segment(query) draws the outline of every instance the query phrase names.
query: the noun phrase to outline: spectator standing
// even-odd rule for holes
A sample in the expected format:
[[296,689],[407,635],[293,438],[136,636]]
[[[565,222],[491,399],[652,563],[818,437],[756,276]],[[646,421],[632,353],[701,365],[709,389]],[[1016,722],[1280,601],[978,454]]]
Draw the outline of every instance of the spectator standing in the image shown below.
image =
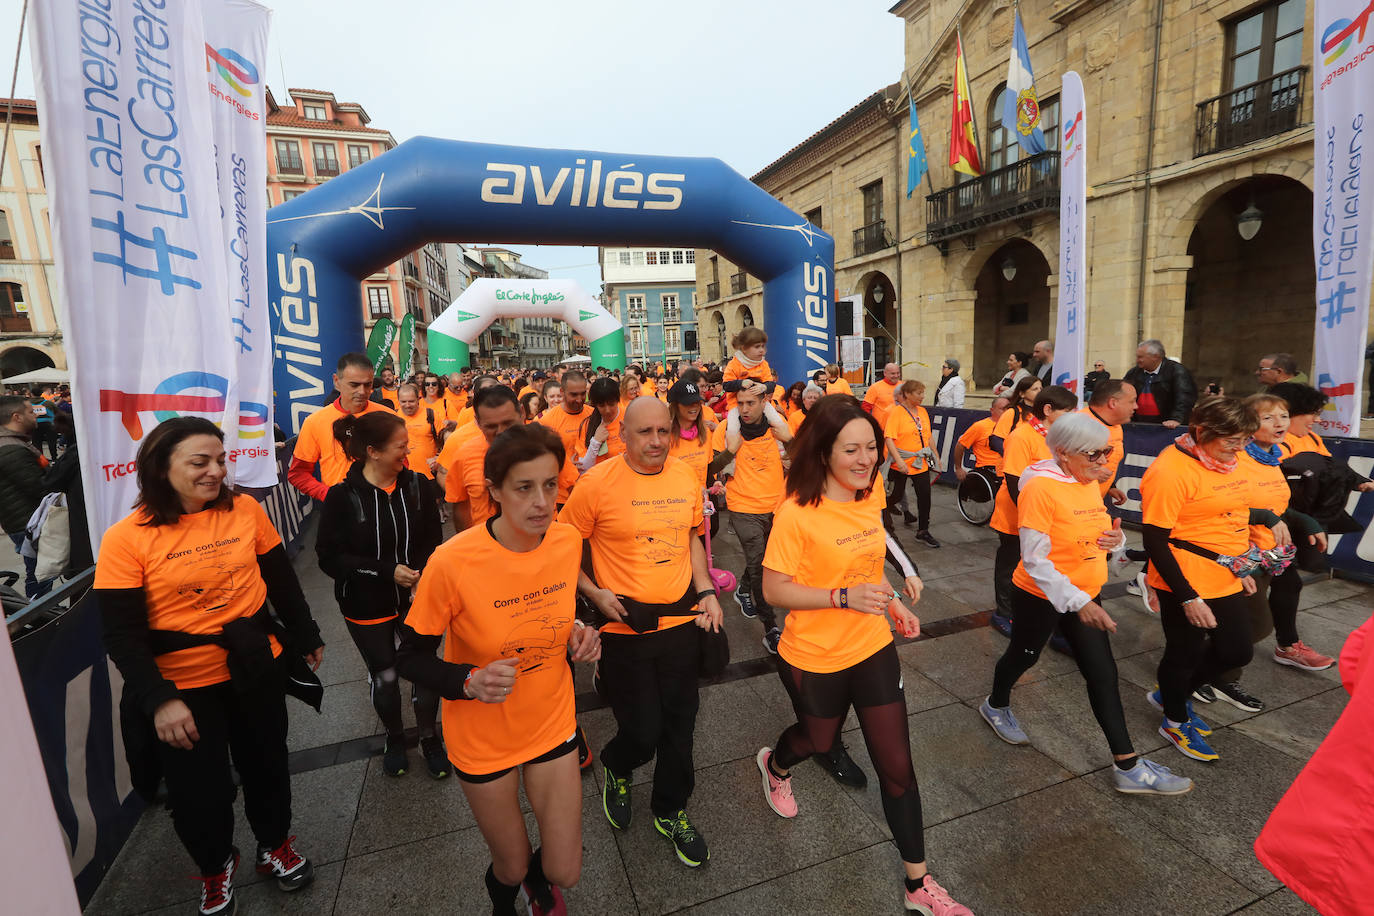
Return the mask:
[[[42,478],[47,461],[31,440],[38,424],[31,402],[21,397],[0,397],[0,516],[0,524],[19,552],[24,540],[26,525],[43,495]],[[25,593],[30,599],[42,594],[48,589],[40,587],[35,575],[37,557],[25,557]]]
[[1084,400],[1090,400],[1096,387],[1101,383],[1106,381],[1110,378],[1110,374],[1105,368],[1105,363],[1101,360],[1096,360],[1094,364],[1093,370],[1087,373],[1084,379]]
[[54,422],[58,409],[57,404],[47,396],[47,392],[42,386],[35,386],[30,389],[29,402],[33,410],[37,425],[32,437],[35,444],[40,450],[46,445],[50,458],[57,459],[57,433]]
[[828,364],[823,371],[825,376],[824,393],[829,394],[845,394],[852,395],[852,389],[848,381],[843,377],[841,367],[837,364]]
[[59,435],[67,442],[64,451],[48,468],[42,479],[43,493],[63,492],[67,499],[70,552],[68,563],[63,575],[69,578],[93,565],[94,561],[91,548],[75,426],[72,414],[60,412],[55,422]]
[[1030,361],[1030,355],[1022,351],[1012,351],[1006,360],[1007,372],[1003,379],[995,385],[992,392],[995,396],[1005,394],[1015,387],[1018,382],[1032,374],[1025,367]]
[[958,360],[953,358],[946,358],[943,363],[941,370],[942,376],[936,390],[936,406],[944,408],[962,408],[965,402],[966,390],[965,381],[958,375],[961,366]]
[[1262,387],[1266,390],[1274,385],[1286,382],[1293,382],[1305,385],[1309,384],[1308,377],[1299,371],[1295,358],[1289,353],[1269,353],[1261,357],[1254,374]]
[[1032,357],[1036,364],[1034,374],[1041,379],[1044,385],[1054,385],[1053,374],[1054,345],[1052,340],[1045,339],[1037,342],[1034,346],[1032,353]]
[[1197,389],[1193,378],[1187,369],[1177,362],[1167,358],[1164,346],[1158,339],[1141,341],[1136,352],[1136,366],[1125,374],[1124,380],[1133,386],[1139,397],[1134,422],[1158,423],[1167,428],[1175,428],[1187,422],[1197,398]]

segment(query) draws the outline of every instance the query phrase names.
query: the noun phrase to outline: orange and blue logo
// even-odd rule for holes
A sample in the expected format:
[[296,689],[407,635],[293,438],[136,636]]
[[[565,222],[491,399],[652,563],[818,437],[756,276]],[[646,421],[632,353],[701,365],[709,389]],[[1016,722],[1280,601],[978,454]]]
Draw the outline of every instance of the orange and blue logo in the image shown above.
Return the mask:
[[1064,133],[1064,139],[1063,148],[1066,152],[1072,149],[1077,139],[1077,131],[1083,120],[1083,112],[1080,110],[1069,124]]
[[[229,385],[225,377],[201,371],[187,371],[169,377],[158,384],[151,393],[134,393],[113,389],[100,389],[99,402],[101,411],[119,413],[122,425],[132,440],[137,441],[143,437],[144,431],[140,414],[151,412],[157,423],[183,415],[203,415],[218,422],[225,410]],[[268,432],[269,409],[267,405],[246,401],[240,403],[238,421],[240,439],[264,439]]]
[[227,48],[214,49],[208,43],[206,47],[207,71],[217,68],[220,78],[240,95],[246,98],[251,97],[253,91],[247,87],[259,83],[259,74],[256,66],[234,50]]
[[1331,23],[1323,32],[1320,44],[1321,51],[1325,56],[1323,62],[1329,66],[1341,58],[1355,41],[1363,42],[1372,15],[1374,15],[1374,0],[1371,0],[1368,6],[1353,19],[1338,19]]

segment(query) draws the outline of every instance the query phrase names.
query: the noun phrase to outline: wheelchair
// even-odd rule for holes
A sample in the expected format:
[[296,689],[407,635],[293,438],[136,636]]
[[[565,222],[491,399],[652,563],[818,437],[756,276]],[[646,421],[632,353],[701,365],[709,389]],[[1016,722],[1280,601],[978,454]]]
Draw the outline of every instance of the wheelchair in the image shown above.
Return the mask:
[[957,489],[957,503],[959,512],[968,523],[979,526],[987,524],[993,514],[996,493],[1001,484],[1001,479],[990,467],[976,467],[971,469]]

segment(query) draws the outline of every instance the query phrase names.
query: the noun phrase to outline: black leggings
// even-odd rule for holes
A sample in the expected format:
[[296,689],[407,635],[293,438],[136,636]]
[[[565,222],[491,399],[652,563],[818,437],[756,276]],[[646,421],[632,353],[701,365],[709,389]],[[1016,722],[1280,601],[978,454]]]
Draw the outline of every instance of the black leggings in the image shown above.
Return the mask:
[[1288,647],[1299,641],[1299,636],[1296,626],[1296,618],[1303,584],[1300,571],[1296,563],[1290,563],[1283,573],[1269,580],[1268,595],[1268,605],[1271,613],[1276,643],[1282,647]]
[[776,765],[789,770],[814,754],[828,754],[837,742],[849,705],[854,705],[866,745],[879,780],[885,817],[904,862],[925,862],[921,802],[911,757],[908,721],[899,660],[894,643],[890,644],[852,667],[831,673],[814,673],[792,667],[779,655],[777,659],[779,673],[799,720],[780,735],[776,747]]
[[1114,755],[1125,755],[1133,753],[1118,687],[1117,669],[1107,633],[1085,625],[1075,613],[1060,614],[1049,601],[1013,585],[1012,602],[1015,610],[1009,645],[996,665],[990,705],[1000,708],[1009,707],[1011,691],[1018,678],[1036,664],[1046,643],[1056,627],[1073,649],[1073,657],[1086,684],[1090,705]]
[[1016,567],[1020,560],[1020,542],[1018,536],[998,531],[999,544],[995,555],[994,578],[994,588],[997,613],[1001,616],[1011,618],[1014,613],[1013,594],[1015,589],[1012,578]]
[[1165,714],[1171,721],[1182,722],[1188,719],[1187,702],[1193,690],[1202,685],[1218,680],[1223,672],[1244,667],[1253,657],[1252,630],[1247,597],[1240,593],[1224,597],[1204,599],[1216,618],[1217,628],[1209,630],[1194,626],[1188,620],[1181,604],[1168,589],[1157,589],[1161,621],[1167,643],[1157,669],[1157,677]]
[[[402,619],[398,617],[385,623],[366,625],[345,621],[348,630],[368,669],[372,702],[389,738],[399,738],[404,731],[401,709],[401,694],[398,674],[395,667],[397,628]],[[412,704],[421,738],[434,735],[440,697],[438,691],[412,682]]]
[[909,475],[893,470],[889,473],[893,482],[891,494],[888,501],[890,506],[895,506],[904,498],[906,485],[909,480],[916,499],[917,531],[927,531],[930,517],[931,505],[931,475],[928,471]]

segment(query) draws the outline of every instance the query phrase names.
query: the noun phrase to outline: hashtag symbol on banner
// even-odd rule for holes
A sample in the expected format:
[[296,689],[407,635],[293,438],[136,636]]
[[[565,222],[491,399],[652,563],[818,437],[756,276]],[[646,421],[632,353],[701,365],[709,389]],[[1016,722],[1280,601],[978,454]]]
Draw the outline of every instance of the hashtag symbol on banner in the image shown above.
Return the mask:
[[[174,295],[178,284],[193,289],[200,289],[202,284],[191,278],[177,274],[173,271],[172,256],[188,260],[197,260],[196,252],[169,244],[165,231],[160,227],[154,227],[150,240],[143,238],[125,229],[124,212],[118,212],[116,220],[92,219],[92,228],[116,233],[119,240],[119,255],[97,252],[92,255],[96,262],[114,265],[122,270],[126,285],[129,276],[159,281],[161,293],[166,296]],[[156,258],[156,269],[151,269],[130,264],[128,260],[129,245],[153,251]]]
[[1353,287],[1349,287],[1343,279],[1326,297],[1319,299],[1319,303],[1327,308],[1327,313],[1320,318],[1328,329],[1333,329],[1342,322],[1343,316],[1355,312],[1356,308],[1353,304],[1345,305],[1345,297],[1358,291]]

